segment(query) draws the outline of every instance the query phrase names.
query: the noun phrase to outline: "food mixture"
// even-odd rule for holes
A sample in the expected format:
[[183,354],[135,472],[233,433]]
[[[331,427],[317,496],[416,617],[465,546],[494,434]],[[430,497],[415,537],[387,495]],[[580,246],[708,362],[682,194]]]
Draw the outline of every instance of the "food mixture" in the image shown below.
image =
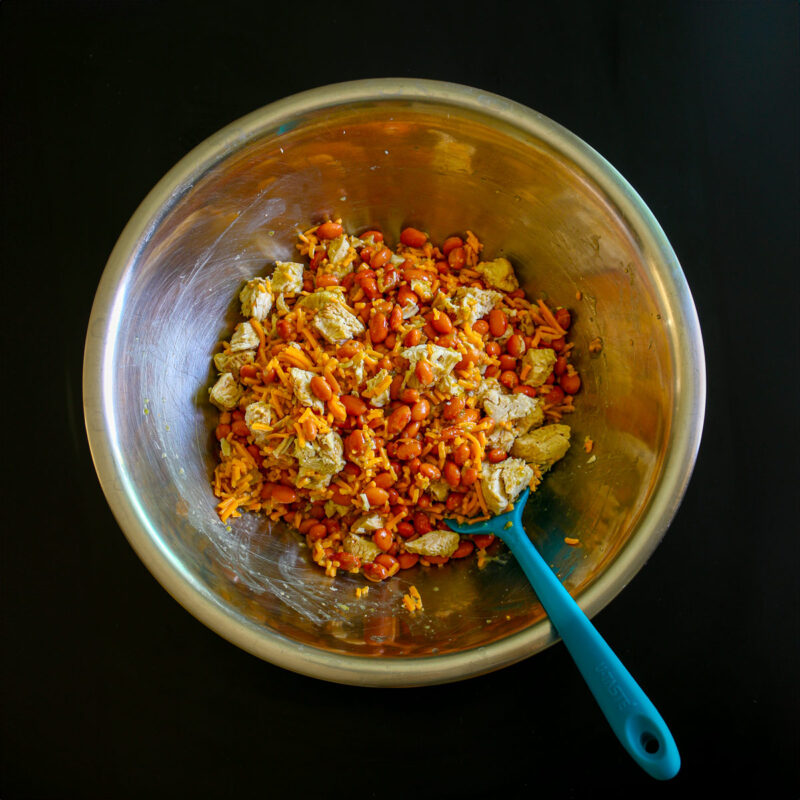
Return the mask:
[[507,259],[482,260],[482,245],[471,231],[434,245],[423,231],[405,227],[394,249],[375,229],[357,236],[346,233],[340,221],[329,221],[301,233],[297,247],[302,262],[276,262],[270,277],[252,277],[239,293],[243,320],[213,359],[219,376],[210,391],[210,400],[220,411],[216,435],[221,447],[213,485],[223,523],[247,510],[285,521],[305,536],[314,561],[331,576],[345,570],[378,582],[417,564],[436,565],[475,554],[483,564],[494,536],[462,536],[448,529],[445,518],[475,521],[509,510],[526,486],[535,492],[545,472],[567,453],[571,429],[560,421],[570,411],[581,381],[570,361],[569,310],[527,300]]

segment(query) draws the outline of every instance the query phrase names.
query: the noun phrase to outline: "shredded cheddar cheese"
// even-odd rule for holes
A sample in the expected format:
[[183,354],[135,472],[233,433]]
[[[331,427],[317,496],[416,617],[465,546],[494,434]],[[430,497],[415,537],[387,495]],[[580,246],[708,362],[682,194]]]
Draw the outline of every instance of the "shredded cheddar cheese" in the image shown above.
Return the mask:
[[[346,233],[341,219],[332,219],[298,232],[296,250],[304,263],[281,262],[268,281],[249,282],[259,299],[246,308],[251,329],[241,328],[234,343],[220,342],[220,378],[210,392],[221,413],[216,432],[220,454],[211,483],[220,520],[225,523],[251,511],[292,526],[305,535],[311,560],[331,578],[356,572],[371,581],[386,580],[401,570],[428,568],[468,555],[446,521],[486,519],[499,508],[510,508],[524,485],[535,491],[543,478],[538,465],[512,453],[510,442],[544,427],[515,411],[493,416],[486,410],[487,392],[497,392],[517,410],[536,394],[547,425],[574,411],[573,393],[580,385],[573,362],[574,344],[567,342],[562,309],[498,286],[509,278],[506,260],[480,261],[483,246],[471,230],[447,249],[462,248],[454,262],[423,232],[405,228],[395,249],[375,234],[359,238]],[[524,340],[524,351],[553,344],[566,366],[558,381],[533,388],[525,385],[533,367],[528,359],[508,359],[511,333]],[[420,593],[412,585],[401,601],[411,615],[423,610]],[[248,413],[253,402],[266,403],[270,412]],[[488,564],[485,552],[475,547],[479,567]],[[501,312],[504,336],[497,336],[497,311]],[[587,435],[582,445],[589,454],[594,444]],[[355,597],[366,597],[368,586],[360,586]]]

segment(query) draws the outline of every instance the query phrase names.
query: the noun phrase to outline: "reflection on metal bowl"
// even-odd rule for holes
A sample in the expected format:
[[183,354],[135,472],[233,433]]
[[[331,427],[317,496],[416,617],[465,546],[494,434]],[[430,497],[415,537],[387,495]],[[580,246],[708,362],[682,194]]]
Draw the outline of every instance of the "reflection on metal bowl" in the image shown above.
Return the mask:
[[[363,685],[420,685],[466,678],[518,661],[552,644],[556,636],[521,571],[501,546],[483,570],[471,559],[438,568],[416,567],[356,598],[362,576],[327,577],[311,563],[298,536],[251,514],[221,525],[210,486],[216,411],[207,402],[212,352],[236,320],[235,296],[244,280],[292,254],[297,230],[329,217],[342,217],[350,232],[376,226],[395,236],[405,224],[423,228],[438,240],[469,227],[483,240],[488,258],[503,254],[513,262],[525,290],[572,308],[572,338],[584,384],[571,419],[574,445],[528,504],[527,523],[548,560],[590,616],[622,590],[656,547],[677,509],[692,469],[702,429],[705,389],[702,343],[693,302],[676,257],[655,219],[624,179],[592,149],[558,125],[525,107],[472,88],[428,81],[372,80],[324,87],[274,103],[232,124],[187,155],[151,192],[121,235],[98,288],[86,343],[84,390],[87,429],[99,477],[117,519],[135,550],[164,587],[196,617],[237,645],[273,663],[316,677]],[[424,599],[424,613],[408,614],[400,599],[413,582]],[[585,435],[596,442],[591,458],[580,446]],[[587,345],[600,336],[604,349],[593,355]],[[566,546],[564,536],[579,538],[580,547]]]

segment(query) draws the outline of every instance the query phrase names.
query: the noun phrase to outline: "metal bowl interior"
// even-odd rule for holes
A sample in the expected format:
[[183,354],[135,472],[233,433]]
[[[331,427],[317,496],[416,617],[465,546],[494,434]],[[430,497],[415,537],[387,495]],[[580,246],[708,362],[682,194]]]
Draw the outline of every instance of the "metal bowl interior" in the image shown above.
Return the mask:
[[[191,152],[153,190],[125,229],[108,263],[97,294],[87,338],[84,389],[87,429],[98,474],[113,511],[133,547],[164,587],[193,614],[230,641],[273,663],[316,677],[363,685],[419,685],[466,678],[515,662],[551,644],[557,638],[521,571],[506,553],[479,570],[472,558],[440,568],[416,568],[355,598],[362,577],[327,578],[312,564],[297,535],[251,514],[221,525],[210,486],[214,457],[215,410],[207,402],[212,353],[237,318],[236,296],[243,280],[266,271],[271,261],[292,257],[296,232],[326,217],[342,217],[350,232],[376,226],[395,236],[406,223],[424,228],[437,240],[469,227],[484,243],[486,257],[504,255],[512,261],[527,292],[573,309],[572,338],[584,384],[572,418],[573,446],[528,504],[527,529],[588,615],[597,612],[623,588],[655,548],[677,509],[692,469],[702,426],[705,387],[702,342],[692,299],[674,253],[651,213],[619,174],[584,143],[548,119],[510,101],[466,87],[423,81],[379,80],[324,87],[268,106],[229,126]],[[401,598],[413,582],[424,599],[425,613],[412,616],[402,611]],[[587,345],[600,336],[602,353],[592,356]],[[586,435],[596,442],[592,457],[581,446]],[[564,536],[577,536],[580,547],[566,546]]]

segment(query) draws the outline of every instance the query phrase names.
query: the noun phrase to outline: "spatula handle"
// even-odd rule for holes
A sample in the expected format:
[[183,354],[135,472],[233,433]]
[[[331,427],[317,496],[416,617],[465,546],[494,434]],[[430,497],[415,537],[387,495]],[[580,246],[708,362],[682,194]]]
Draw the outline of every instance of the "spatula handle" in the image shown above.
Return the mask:
[[666,724],[652,703],[567,591],[522,530],[517,528],[518,533],[503,536],[529,579],[556,629],[619,740],[634,760],[652,777],[663,780],[675,777],[680,767],[680,757],[674,740]]

